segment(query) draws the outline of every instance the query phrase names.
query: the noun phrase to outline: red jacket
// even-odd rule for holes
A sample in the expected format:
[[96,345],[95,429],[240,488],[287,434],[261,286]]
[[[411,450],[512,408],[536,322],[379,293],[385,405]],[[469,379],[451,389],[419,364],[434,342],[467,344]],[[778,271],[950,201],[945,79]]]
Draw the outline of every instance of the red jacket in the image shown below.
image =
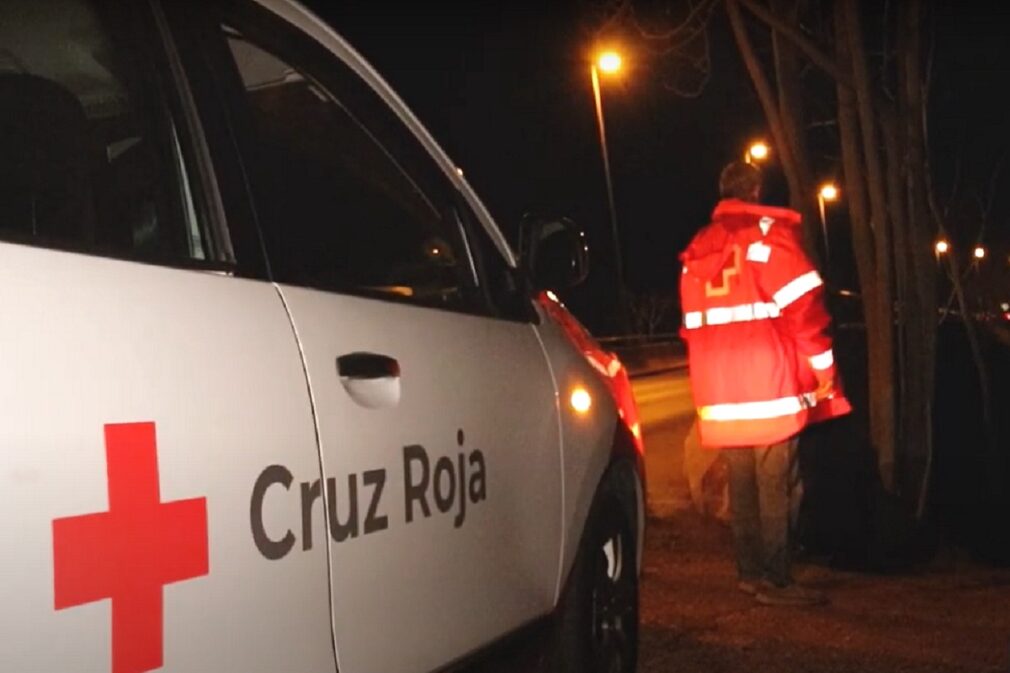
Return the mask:
[[831,321],[823,303],[823,280],[803,251],[800,241],[800,214],[788,209],[767,207],[732,199],[720,202],[713,213],[713,222],[698,233],[681,257],[684,266],[681,281],[683,320],[681,333],[687,343],[692,387],[702,444],[712,447],[755,446],[773,444],[797,434],[808,423],[847,414],[852,409],[838,388],[826,393],[828,397],[817,401],[819,385],[836,379],[831,340],[826,331]]

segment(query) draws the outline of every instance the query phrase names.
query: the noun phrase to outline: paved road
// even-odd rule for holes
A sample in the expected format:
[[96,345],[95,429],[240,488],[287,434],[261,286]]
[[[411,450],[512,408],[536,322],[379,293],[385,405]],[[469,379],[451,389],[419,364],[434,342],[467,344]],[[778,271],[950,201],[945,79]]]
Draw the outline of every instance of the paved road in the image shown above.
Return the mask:
[[687,369],[636,378],[633,383],[645,440],[649,503],[652,514],[667,515],[690,505],[687,483],[683,476],[683,443],[694,414]]

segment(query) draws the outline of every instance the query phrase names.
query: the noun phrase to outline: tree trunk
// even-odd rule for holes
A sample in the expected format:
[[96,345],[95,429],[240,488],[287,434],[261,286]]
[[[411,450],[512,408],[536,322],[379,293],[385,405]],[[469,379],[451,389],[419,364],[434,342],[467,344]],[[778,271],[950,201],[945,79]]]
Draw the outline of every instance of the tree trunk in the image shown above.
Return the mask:
[[[888,207],[893,227],[895,299],[896,310],[895,335],[897,366],[897,444],[899,451],[896,458],[901,467],[903,477],[907,476],[907,469],[919,461],[917,448],[923,444],[922,421],[919,412],[922,395],[922,351],[919,327],[921,308],[909,255],[897,251],[910,251],[912,245],[907,216],[906,187],[907,155],[905,137],[897,115],[890,111],[881,124],[887,160],[886,170]],[[901,483],[896,485],[902,492],[906,491],[907,481],[903,478]]]
[[756,54],[751,41],[737,0],[726,0],[726,8],[738,48],[756,90],[771,131],[772,137],[783,168],[791,195],[804,194],[804,187],[798,166],[794,147],[784,126],[782,115],[770,82]]
[[920,518],[924,513],[933,455],[932,419],[935,385],[937,313],[936,284],[937,269],[932,254],[934,231],[928,211],[924,114],[926,103],[923,90],[921,27],[923,19],[921,0],[909,0],[899,4],[898,37],[899,95],[904,110],[907,150],[904,174],[906,185],[908,246],[904,249],[910,252],[909,297],[913,310],[909,315],[908,364],[909,391],[904,404],[907,420],[906,444],[910,457],[904,476],[909,494],[916,497],[915,512]]
[[[895,438],[893,308],[890,272],[890,252],[887,237],[886,207],[872,115],[872,103],[867,99],[868,80],[857,15],[853,23],[851,14],[858,8],[849,0],[842,0],[835,4],[836,47],[839,67],[845,72],[852,72],[853,81],[862,78],[862,87],[857,86],[855,91],[839,83],[837,87],[839,125],[844,171],[853,229],[853,241],[863,297],[867,332],[870,438],[876,452],[881,480],[886,490],[893,490],[896,446]],[[863,91],[862,101],[856,93],[861,87]]]
[[[785,141],[789,146],[795,166],[798,191],[790,191],[790,205],[803,215],[805,243],[809,252],[818,251],[816,243],[821,237],[819,212],[816,206],[814,179],[811,171],[805,129],[806,116],[801,73],[801,63],[795,46],[776,31],[772,31],[774,54],[775,78],[778,89],[778,102]],[[798,24],[801,0],[772,0],[772,10],[792,23]]]

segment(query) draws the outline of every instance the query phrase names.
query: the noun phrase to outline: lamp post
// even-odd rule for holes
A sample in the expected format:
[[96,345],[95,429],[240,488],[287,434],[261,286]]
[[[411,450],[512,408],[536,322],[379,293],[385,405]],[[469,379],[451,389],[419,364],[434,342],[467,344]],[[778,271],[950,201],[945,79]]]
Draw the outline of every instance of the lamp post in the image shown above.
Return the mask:
[[619,72],[622,66],[622,58],[616,51],[608,50],[600,53],[591,65],[591,78],[593,90],[607,193],[616,273],[618,285],[619,305],[621,324],[625,332],[630,332],[630,322],[624,282],[623,266],[620,242],[618,235],[617,220],[605,127],[600,84],[600,74],[613,75]]
[[830,260],[830,250],[826,220],[826,203],[836,201],[839,197],[839,192],[838,187],[833,183],[830,182],[822,184],[817,193],[818,199],[819,211],[822,228],[822,232],[825,249],[826,260]]

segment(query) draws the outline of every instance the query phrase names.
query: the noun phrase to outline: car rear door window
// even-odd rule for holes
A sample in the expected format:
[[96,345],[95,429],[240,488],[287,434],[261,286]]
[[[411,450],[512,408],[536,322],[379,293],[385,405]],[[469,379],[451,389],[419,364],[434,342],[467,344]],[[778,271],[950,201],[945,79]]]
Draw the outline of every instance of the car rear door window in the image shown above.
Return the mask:
[[253,195],[266,244],[274,279],[284,283],[371,296],[457,310],[466,307],[473,282],[473,268],[450,197],[422,187],[416,174],[398,160],[368,124],[347,108],[328,85],[232,27],[221,26],[244,89],[244,103],[250,127],[245,150],[253,175]]

